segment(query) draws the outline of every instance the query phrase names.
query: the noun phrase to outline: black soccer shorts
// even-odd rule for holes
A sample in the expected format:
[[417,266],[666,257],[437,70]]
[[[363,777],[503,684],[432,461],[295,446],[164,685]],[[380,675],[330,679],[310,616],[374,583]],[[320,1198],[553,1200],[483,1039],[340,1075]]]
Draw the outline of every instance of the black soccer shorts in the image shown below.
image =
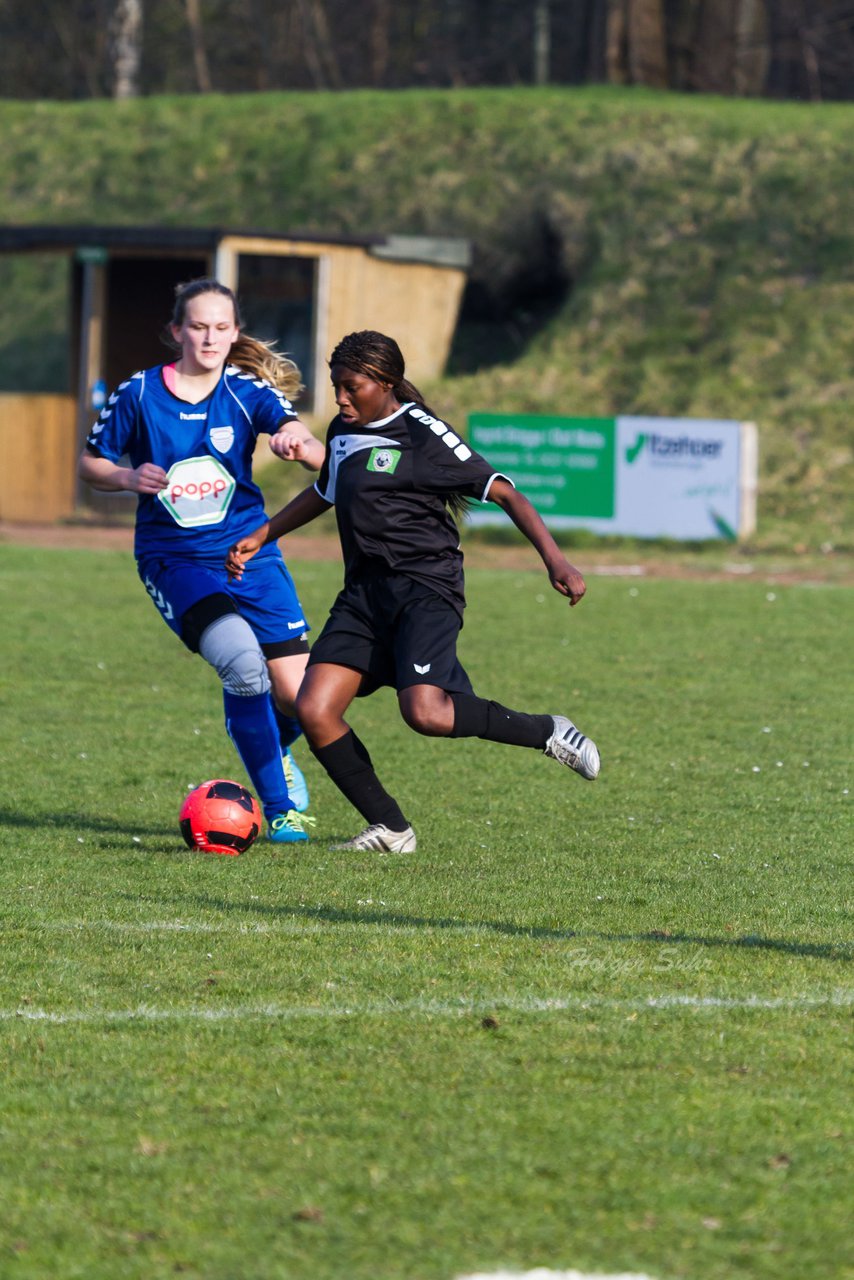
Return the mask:
[[308,664],[331,663],[361,671],[366,678],[359,696],[365,696],[381,686],[389,686],[399,691],[419,683],[437,686],[448,692],[473,692],[470,679],[456,656],[456,643],[463,621],[456,608],[425,585],[402,574],[388,572],[346,584],[333,604],[329,619],[311,649]]

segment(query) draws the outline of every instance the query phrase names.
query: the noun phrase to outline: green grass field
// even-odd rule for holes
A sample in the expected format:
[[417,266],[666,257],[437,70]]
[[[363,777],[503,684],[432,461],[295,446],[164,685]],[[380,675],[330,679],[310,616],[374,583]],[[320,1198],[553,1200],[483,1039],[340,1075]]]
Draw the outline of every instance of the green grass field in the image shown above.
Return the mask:
[[[850,657],[851,588],[591,577],[587,599],[572,612],[533,570],[471,570],[461,653],[479,691],[524,709],[567,712],[600,743],[604,772],[592,786],[536,754],[488,744],[421,740],[403,726],[387,692],[356,705],[353,720],[420,835],[416,855],[340,855],[330,845],[360,824],[301,746],[318,822],[312,844],[293,852],[261,843],[237,860],[191,853],[179,839],[176,814],[187,788],[210,776],[245,778],[222,729],[216,678],[162,627],[124,553],[0,546],[3,741],[0,1260],[2,1277],[242,1280],[439,1280],[507,1268],[643,1273],[657,1280],[835,1279],[852,1274],[850,1215],[851,1060]],[[304,604],[318,627],[340,579],[337,563],[295,565]]]

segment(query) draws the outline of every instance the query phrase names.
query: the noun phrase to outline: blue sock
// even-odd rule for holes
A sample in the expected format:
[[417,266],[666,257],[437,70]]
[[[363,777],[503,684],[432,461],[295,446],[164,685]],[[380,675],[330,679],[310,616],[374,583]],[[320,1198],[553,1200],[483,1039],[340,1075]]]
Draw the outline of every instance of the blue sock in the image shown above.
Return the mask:
[[302,732],[301,727],[297,719],[280,711],[274,704],[274,709],[281,747],[283,753],[300,737]]
[[268,822],[279,813],[294,807],[289,796],[282,766],[279,736],[270,693],[245,696],[236,695],[224,689],[223,694],[226,729],[237,750],[257,793]]

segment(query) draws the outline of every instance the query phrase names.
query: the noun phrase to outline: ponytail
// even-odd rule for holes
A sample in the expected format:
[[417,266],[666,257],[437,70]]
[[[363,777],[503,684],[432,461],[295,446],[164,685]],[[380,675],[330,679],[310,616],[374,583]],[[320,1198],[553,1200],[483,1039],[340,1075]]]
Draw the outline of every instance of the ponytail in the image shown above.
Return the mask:
[[290,400],[295,400],[304,387],[298,366],[288,357],[276,350],[274,344],[252,337],[241,332],[229,353],[229,361],[245,372],[259,378],[265,379]]

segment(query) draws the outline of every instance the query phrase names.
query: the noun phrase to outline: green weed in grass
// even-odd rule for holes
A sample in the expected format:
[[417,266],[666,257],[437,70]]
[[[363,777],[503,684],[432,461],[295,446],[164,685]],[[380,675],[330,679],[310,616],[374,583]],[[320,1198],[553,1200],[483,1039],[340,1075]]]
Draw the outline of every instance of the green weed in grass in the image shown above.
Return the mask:
[[[643,1272],[660,1280],[844,1276],[851,1260],[846,1217],[850,1117],[850,738],[843,706],[849,589],[591,578],[586,601],[571,613],[537,572],[469,571],[470,609],[460,651],[478,690],[529,710],[569,712],[601,745],[604,772],[592,786],[536,754],[482,743],[421,740],[402,725],[389,692],[355,704],[352,718],[420,834],[417,855],[342,855],[330,845],[360,825],[301,745],[319,826],[310,845],[294,852],[259,843],[240,859],[205,857],[184,848],[176,818],[186,787],[212,775],[244,777],[223,732],[215,677],[161,626],[125,554],[0,548],[4,801],[0,904],[3,925],[0,1274],[25,1277],[159,1277],[438,1280],[501,1267]],[[319,625],[341,577],[338,564],[305,564],[294,567],[308,614]]]

